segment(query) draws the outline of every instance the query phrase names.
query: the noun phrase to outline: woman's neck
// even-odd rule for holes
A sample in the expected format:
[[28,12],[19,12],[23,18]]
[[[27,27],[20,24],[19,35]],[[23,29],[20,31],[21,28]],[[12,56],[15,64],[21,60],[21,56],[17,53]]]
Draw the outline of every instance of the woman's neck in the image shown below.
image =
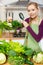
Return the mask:
[[37,17],[32,18],[32,21],[37,21],[39,18],[39,16],[35,16]]
[[41,17],[37,16],[32,19],[31,20],[32,23],[35,24],[39,24],[40,18]]

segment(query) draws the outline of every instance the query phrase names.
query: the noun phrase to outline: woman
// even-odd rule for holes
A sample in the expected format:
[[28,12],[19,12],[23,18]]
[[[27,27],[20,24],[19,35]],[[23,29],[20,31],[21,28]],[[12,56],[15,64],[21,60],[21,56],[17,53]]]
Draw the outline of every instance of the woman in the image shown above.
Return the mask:
[[36,52],[43,51],[43,46],[42,45],[43,43],[41,43],[41,39],[43,42],[43,20],[40,18],[39,13],[39,7],[37,3],[35,2],[30,2],[27,7],[28,12],[30,16],[30,17],[26,19],[26,20],[22,22],[24,26],[25,28],[26,26],[26,32],[25,41],[24,46],[25,44],[28,48],[32,48],[35,52],[36,50]]

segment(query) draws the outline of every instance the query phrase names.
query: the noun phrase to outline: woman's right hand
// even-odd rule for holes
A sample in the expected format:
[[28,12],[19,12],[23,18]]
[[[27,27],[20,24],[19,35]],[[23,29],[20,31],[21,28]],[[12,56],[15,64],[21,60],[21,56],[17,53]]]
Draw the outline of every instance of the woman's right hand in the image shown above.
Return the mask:
[[28,27],[29,25],[26,21],[22,21],[22,22],[24,26],[24,27]]

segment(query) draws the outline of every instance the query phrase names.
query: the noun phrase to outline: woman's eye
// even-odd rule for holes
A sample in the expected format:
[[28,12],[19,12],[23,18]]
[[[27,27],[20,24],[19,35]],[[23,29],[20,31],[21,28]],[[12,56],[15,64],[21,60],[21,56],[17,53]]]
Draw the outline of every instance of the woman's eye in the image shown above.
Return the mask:
[[30,12],[30,10],[27,11]]
[[34,9],[31,10],[34,11]]
[[28,12],[33,11],[35,10],[33,8],[32,10],[28,10]]

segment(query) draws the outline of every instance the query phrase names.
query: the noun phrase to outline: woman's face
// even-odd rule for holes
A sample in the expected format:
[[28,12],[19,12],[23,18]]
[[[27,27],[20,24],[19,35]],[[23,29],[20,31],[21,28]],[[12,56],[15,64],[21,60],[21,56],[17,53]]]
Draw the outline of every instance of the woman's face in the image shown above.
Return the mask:
[[31,18],[36,18],[34,17],[38,16],[38,9],[32,4],[28,6],[28,12]]

